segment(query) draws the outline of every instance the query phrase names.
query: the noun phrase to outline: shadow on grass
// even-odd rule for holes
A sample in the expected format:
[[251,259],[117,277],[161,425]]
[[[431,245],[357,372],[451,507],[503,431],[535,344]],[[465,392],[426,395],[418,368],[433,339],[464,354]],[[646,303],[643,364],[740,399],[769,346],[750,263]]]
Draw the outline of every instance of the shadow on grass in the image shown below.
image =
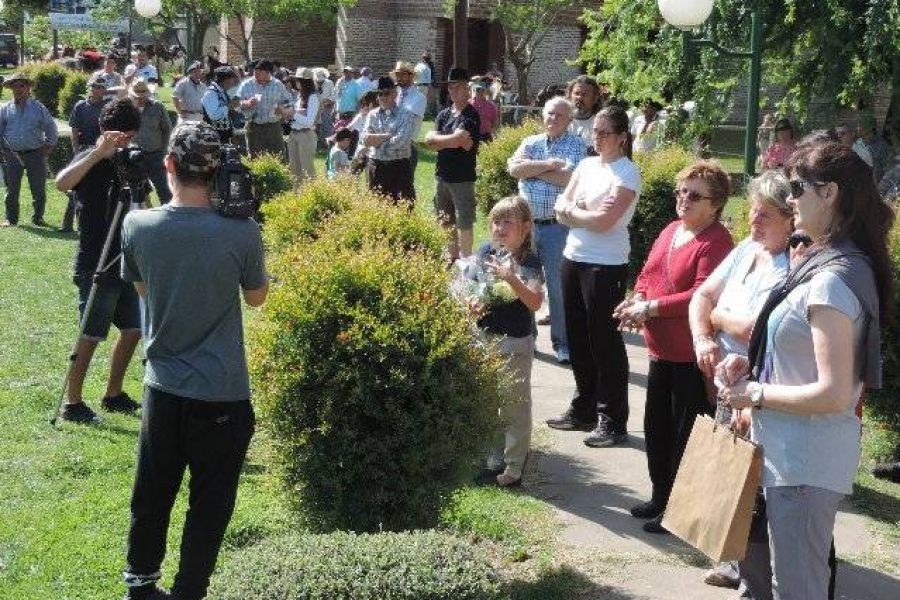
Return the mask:
[[511,600],[573,600],[577,599],[606,600],[636,600],[638,597],[612,586],[600,585],[592,581],[585,575],[572,567],[565,565],[547,570],[541,573],[535,581],[514,580],[508,583],[504,587]]
[[[853,508],[859,512],[879,522],[897,527],[900,519],[900,485],[877,481],[873,476],[867,474],[857,479],[854,484],[853,493],[850,499]],[[894,494],[887,493],[877,488],[891,486],[896,489]]]
[[839,560],[837,570],[835,597],[840,600],[871,599],[877,599],[900,598],[900,580],[888,574],[855,564]]
[[78,233],[63,232],[54,227],[49,228],[39,227],[28,224],[20,224],[18,228],[23,231],[43,238],[74,241],[78,239]]

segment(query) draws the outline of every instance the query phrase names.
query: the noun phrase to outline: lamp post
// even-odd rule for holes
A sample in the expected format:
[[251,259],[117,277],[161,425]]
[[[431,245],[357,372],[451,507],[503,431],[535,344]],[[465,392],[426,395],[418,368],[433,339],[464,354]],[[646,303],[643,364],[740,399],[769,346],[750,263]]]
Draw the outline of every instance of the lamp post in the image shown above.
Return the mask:
[[695,38],[692,29],[700,26],[707,20],[712,12],[714,0],[658,0],[658,5],[663,18],[671,25],[682,30],[686,69],[690,68],[695,49],[705,47],[711,48],[721,55],[730,58],[745,58],[750,60],[750,68],[745,138],[744,143],[744,173],[747,178],[754,176],[757,150],[756,137],[759,115],[759,100],[761,76],[761,63],[763,32],[763,24],[754,0],[748,0],[751,4],[751,35],[749,52],[735,51],[724,48],[713,39]]

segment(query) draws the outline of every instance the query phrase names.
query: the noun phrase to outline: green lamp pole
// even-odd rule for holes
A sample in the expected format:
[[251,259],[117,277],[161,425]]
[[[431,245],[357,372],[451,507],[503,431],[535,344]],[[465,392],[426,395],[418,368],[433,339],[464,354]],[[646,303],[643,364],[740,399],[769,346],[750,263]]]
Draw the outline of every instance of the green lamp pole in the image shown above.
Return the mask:
[[751,28],[749,52],[729,50],[719,45],[715,39],[698,38],[694,36],[692,29],[700,26],[708,19],[712,11],[714,0],[658,0],[660,11],[667,22],[683,31],[683,48],[687,70],[693,67],[694,59],[698,48],[709,47],[724,57],[750,59],[750,68],[744,149],[744,172],[747,179],[755,175],[755,166],[757,155],[757,130],[759,119],[759,102],[761,79],[761,64],[763,40],[763,23],[755,2],[751,0]]

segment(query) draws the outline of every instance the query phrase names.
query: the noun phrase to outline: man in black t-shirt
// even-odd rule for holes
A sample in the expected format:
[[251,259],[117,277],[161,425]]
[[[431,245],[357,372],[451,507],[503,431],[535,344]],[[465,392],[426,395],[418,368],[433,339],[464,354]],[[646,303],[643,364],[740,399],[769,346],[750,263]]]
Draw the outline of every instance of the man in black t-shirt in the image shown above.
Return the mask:
[[452,261],[457,258],[471,256],[473,248],[473,226],[475,219],[475,195],[474,190],[476,158],[480,131],[480,119],[478,113],[469,103],[468,72],[461,68],[450,68],[447,83],[451,104],[437,115],[435,129],[426,136],[425,143],[428,148],[437,151],[435,209],[442,226],[452,229],[448,258]]
[[[141,337],[139,301],[134,287],[123,282],[119,276],[121,243],[117,229],[106,264],[98,265],[119,197],[120,187],[114,162],[116,151],[128,145],[140,126],[140,112],[129,99],[120,99],[107,104],[100,116],[101,133],[95,145],[79,153],[56,177],[56,186],[62,192],[73,190],[79,207],[79,242],[74,264],[74,280],[79,290],[79,308],[83,325],[83,332],[76,349],[76,357],[69,374],[66,399],[61,415],[64,420],[87,423],[99,421],[94,411],[83,402],[82,393],[85,376],[98,343],[105,339],[112,323],[121,331],[113,350],[108,381],[102,406],[107,411],[132,412],[139,407],[122,389],[125,372]],[[84,313],[96,271],[101,272],[91,310]]]

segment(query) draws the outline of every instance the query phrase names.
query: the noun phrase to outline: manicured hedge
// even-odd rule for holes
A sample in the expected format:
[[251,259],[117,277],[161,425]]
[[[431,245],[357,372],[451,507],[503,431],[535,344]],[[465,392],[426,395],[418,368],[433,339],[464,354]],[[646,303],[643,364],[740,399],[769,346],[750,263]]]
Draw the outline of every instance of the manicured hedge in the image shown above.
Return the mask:
[[58,114],[59,102],[59,96],[69,76],[75,73],[56,63],[43,63],[39,62],[26,65],[19,71],[25,74],[33,80],[32,94],[38,100],[45,105],[52,115]]
[[[279,460],[281,481],[310,527],[327,531],[337,528],[359,531],[400,530],[435,525],[451,491],[471,475],[472,465],[498,428],[500,360],[486,347],[473,343],[470,317],[448,293],[449,275],[439,258],[445,237],[434,222],[342,182],[314,182],[303,186],[300,194],[281,195],[267,205],[265,235],[270,251],[270,268],[279,282],[252,330],[251,363],[263,424],[270,430]],[[293,223],[302,233],[288,235],[288,224]]]
[[495,139],[491,142],[480,146],[478,156],[475,189],[478,207],[486,215],[497,201],[516,192],[518,184],[516,179],[510,176],[507,171],[507,160],[511,157],[525,137],[542,132],[544,128],[538,119],[527,119],[519,126],[509,126],[503,127],[499,130]]
[[632,281],[637,277],[655,240],[663,228],[676,218],[674,194],[675,188],[675,177],[680,170],[696,160],[691,153],[677,146],[671,145],[652,152],[635,154],[635,160],[641,172],[641,192],[634,216],[629,228],[631,248],[629,267],[629,273]]
[[289,168],[283,162],[280,157],[270,154],[264,154],[252,159],[245,157],[245,163],[250,169],[253,176],[255,192],[260,202],[264,204],[279,194],[291,190],[293,186],[292,179]]
[[209,593],[211,598],[222,600],[498,600],[501,595],[497,579],[483,551],[456,537],[434,532],[367,534],[338,533],[327,535],[293,535],[269,539],[233,554],[214,576]]
[[58,97],[59,108],[58,113],[58,118],[68,121],[70,115],[76,103],[80,100],[86,98],[87,90],[88,75],[80,72],[71,72],[68,75]]

